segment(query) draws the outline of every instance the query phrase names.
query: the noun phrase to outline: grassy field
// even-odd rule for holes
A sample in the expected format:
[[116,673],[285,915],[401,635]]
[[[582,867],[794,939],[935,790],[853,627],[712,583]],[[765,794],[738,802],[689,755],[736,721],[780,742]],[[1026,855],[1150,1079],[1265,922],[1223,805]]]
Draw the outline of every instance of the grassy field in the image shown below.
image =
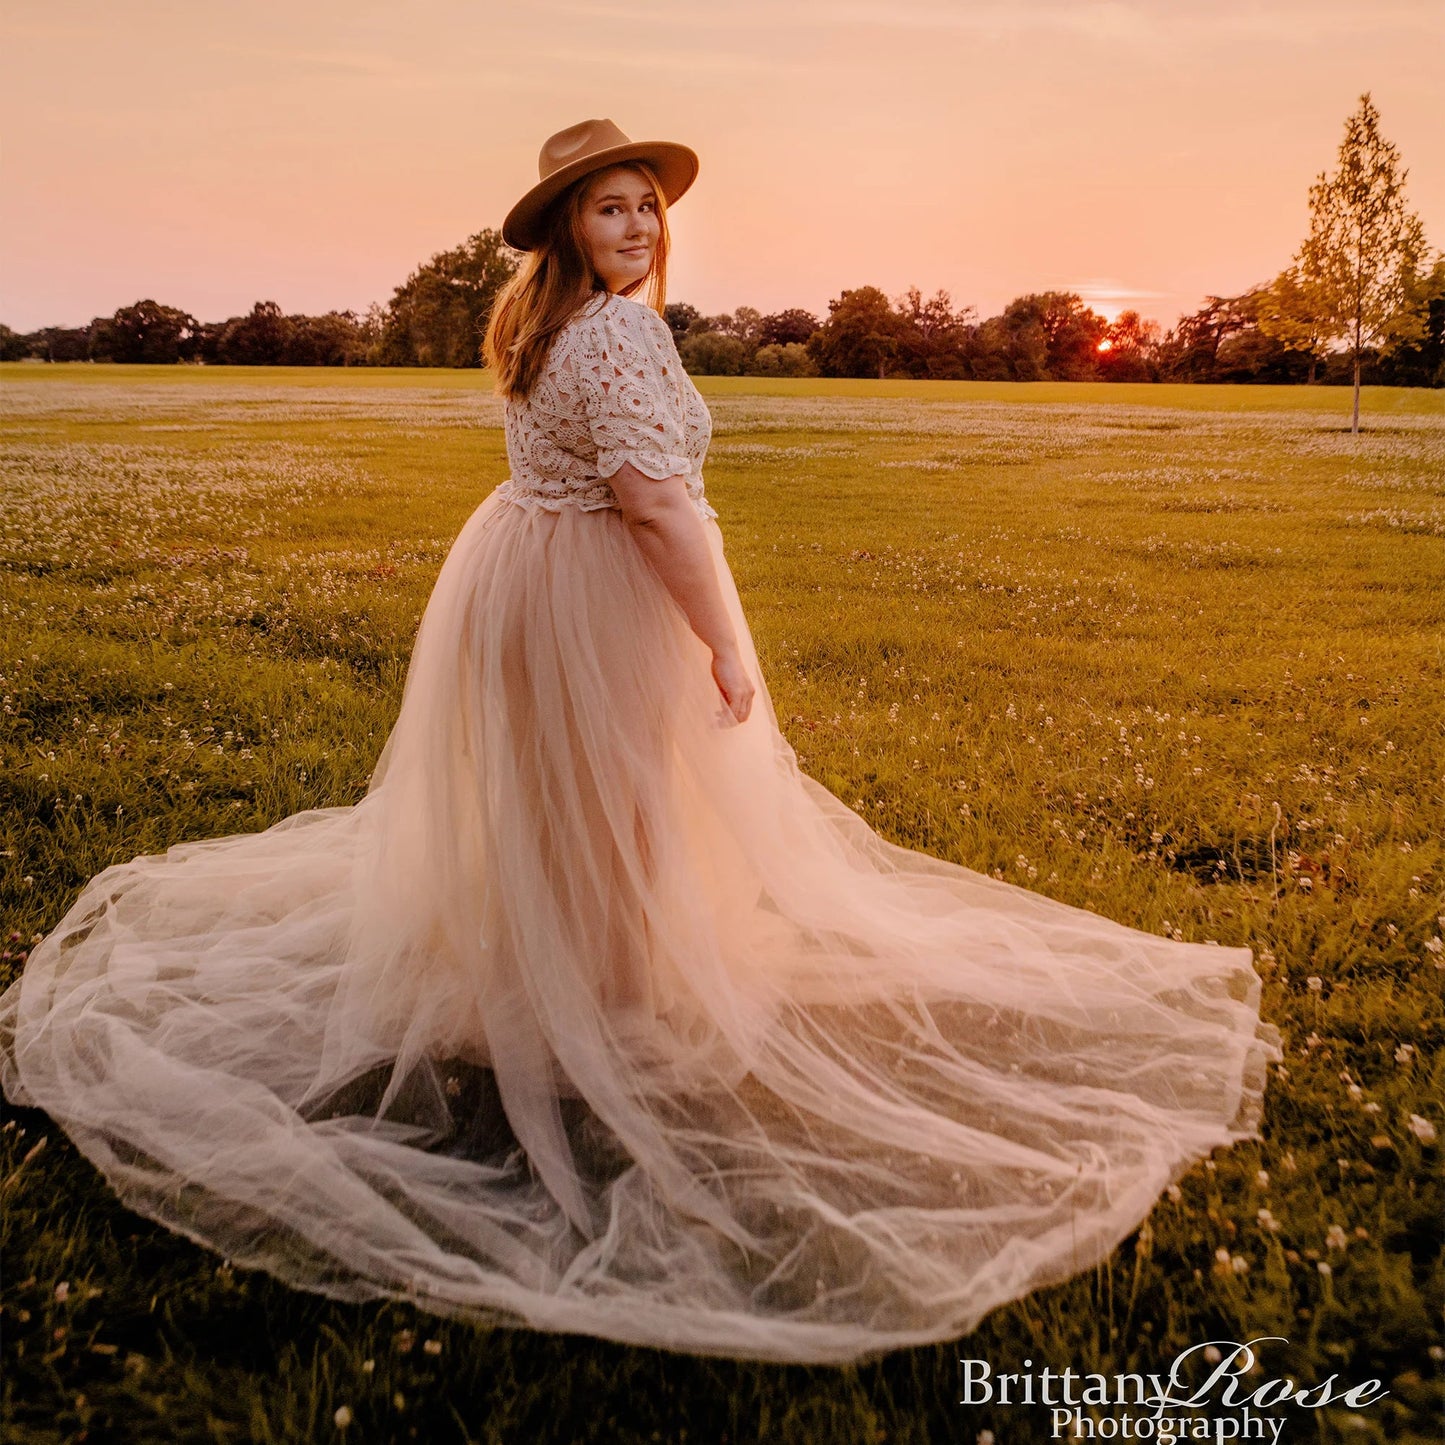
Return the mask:
[[[1348,434],[1348,393],[1321,389],[795,382],[703,380],[716,426],[706,477],[779,717],[807,770],[896,841],[1175,937],[1253,946],[1288,1056],[1271,1081],[1263,1142],[1222,1152],[1188,1176],[1106,1266],[994,1313],[968,1340],[845,1370],[762,1367],[446,1322],[399,1305],[343,1307],[238,1269],[122,1209],[61,1129],[37,1111],[9,1110],[4,1127],[4,1420],[14,1441],[963,1442],[1049,1439],[1046,1409],[961,1407],[962,1355],[1004,1370],[1163,1371],[1179,1351],[1208,1340],[1280,1336],[1251,1380],[1382,1381],[1389,1395],[1367,1409],[1281,1410],[1286,1439],[1435,1440],[1442,1402],[1445,899],[1445,409],[1440,394],[1366,390],[1362,435]],[[499,406],[476,373],[0,366],[4,453],[0,516],[0,919],[5,983],[87,879],[111,862],[359,797],[398,707],[413,632],[442,557],[465,517],[507,473]]]

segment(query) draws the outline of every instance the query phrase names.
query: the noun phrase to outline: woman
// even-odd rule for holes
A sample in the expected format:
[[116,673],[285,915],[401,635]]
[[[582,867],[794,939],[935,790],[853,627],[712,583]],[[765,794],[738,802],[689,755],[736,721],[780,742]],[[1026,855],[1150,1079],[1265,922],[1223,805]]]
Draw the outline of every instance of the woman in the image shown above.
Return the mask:
[[419,631],[398,720],[360,804],[298,813],[262,833],[189,844],[106,871],[90,883],[0,1002],[0,1078],[10,1099],[49,1110],[130,1206],[238,1261],[340,1299],[403,1295],[432,1311],[679,1349],[776,1360],[841,1361],[965,1333],[996,1305],[1095,1264],[1144,1219],[1161,1191],[1216,1146],[1255,1136],[1277,1030],[1260,1020],[1251,950],[1170,941],[888,842],[805,773],[779,730],[700,474],[711,423],[662,322],[667,212],[696,176],[694,153],[674,143],[631,143],[610,121],[588,121],[553,136],[503,232],[529,259],[495,305],[486,350],[504,394],[511,477],[477,508],[446,559]]

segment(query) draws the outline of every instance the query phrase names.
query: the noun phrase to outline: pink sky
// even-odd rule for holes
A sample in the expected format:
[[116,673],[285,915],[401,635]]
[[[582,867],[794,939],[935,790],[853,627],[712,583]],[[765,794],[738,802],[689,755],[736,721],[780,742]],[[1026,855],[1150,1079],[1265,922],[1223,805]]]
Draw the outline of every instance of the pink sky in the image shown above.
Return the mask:
[[635,139],[680,139],[700,152],[700,179],[674,211],[670,298],[713,311],[802,306],[819,313],[846,287],[945,289],[986,316],[1025,290],[1077,289],[1108,315],[1130,305],[1169,324],[1209,293],[1234,294],[1282,269],[1305,234],[1308,184],[1334,161],[1345,118],[1368,89],[1410,172],[1406,194],[1434,246],[1445,246],[1445,6],[1438,0],[835,0],[645,0],[482,3],[478,0],[170,0],[4,0],[0,55],[0,116],[7,142],[0,171],[0,320],[20,330],[81,323],[147,296],[216,321],[267,299],[310,314],[386,300],[417,264],[501,219],[536,176],[536,154],[545,135],[590,116],[609,117]]

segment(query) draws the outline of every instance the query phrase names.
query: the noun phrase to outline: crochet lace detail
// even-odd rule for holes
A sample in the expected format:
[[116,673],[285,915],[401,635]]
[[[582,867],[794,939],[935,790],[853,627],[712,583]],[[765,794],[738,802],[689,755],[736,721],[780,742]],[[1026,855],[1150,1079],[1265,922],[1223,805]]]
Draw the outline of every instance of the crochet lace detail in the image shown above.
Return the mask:
[[653,308],[611,293],[598,305],[590,303],[564,326],[552,344],[543,373],[527,398],[507,400],[504,429],[512,475],[497,489],[509,502],[556,511],[567,505],[586,510],[621,507],[608,481],[626,461],[651,478],[686,476],[686,491],[703,517],[718,516],[704,496],[702,465],[711,437],[711,418],[705,403],[682,366],[668,325]]

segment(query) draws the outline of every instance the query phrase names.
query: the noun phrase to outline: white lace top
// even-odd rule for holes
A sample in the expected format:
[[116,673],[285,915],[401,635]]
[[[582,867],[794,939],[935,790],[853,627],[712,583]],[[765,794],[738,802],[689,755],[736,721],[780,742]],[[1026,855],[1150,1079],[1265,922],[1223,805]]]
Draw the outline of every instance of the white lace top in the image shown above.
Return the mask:
[[511,475],[497,490],[509,502],[556,511],[567,505],[589,510],[621,506],[607,481],[626,461],[651,478],[685,475],[687,492],[703,517],[718,516],[704,497],[702,466],[711,437],[711,419],[706,404],[682,366],[669,326],[651,306],[611,293],[588,303],[557,333],[543,372],[527,399],[509,398],[505,410],[505,435]]

